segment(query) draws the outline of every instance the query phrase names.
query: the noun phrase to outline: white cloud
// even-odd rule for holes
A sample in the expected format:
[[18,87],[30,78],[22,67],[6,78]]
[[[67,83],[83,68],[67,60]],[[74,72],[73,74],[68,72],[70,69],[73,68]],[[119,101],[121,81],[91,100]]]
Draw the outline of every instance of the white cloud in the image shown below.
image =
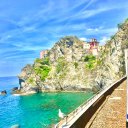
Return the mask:
[[81,37],[80,40],[85,41],[87,41],[87,38],[85,37]]
[[101,45],[104,45],[105,44],[108,39],[109,41],[109,38],[105,36],[104,36],[99,40],[101,41],[99,41]]
[[82,12],[77,13],[76,15],[70,16],[69,15],[68,20],[70,18],[74,19],[79,18],[80,19],[84,19],[94,16],[103,12],[108,11],[114,9],[111,7],[106,7],[102,8],[104,7],[96,8],[98,7],[91,9],[87,9]]
[[23,51],[27,51],[32,50],[33,51],[37,51],[37,52],[42,50],[45,49],[49,49],[49,47],[45,47],[41,46],[43,47],[39,46],[34,46],[30,45],[32,46],[26,46],[21,50]]
[[99,28],[88,28],[85,30],[89,31],[93,31],[98,32],[100,30],[100,26]]
[[119,29],[115,28],[103,28],[102,26],[102,30],[99,26],[99,28],[87,28],[85,32],[86,35],[96,35],[97,34],[98,35],[103,34],[107,36],[111,36],[111,35],[115,34],[115,32]]
[[84,10],[96,2],[98,0],[89,0],[87,4],[86,5],[82,10]]

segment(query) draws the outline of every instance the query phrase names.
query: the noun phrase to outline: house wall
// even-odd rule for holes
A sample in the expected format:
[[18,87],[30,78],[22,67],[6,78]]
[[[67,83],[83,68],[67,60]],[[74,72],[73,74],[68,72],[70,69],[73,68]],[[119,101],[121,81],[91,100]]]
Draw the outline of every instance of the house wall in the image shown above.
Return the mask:
[[40,53],[40,59],[44,58],[47,54],[49,52],[46,50],[42,51]]
[[83,43],[83,48],[86,49],[90,49],[90,44],[86,43]]

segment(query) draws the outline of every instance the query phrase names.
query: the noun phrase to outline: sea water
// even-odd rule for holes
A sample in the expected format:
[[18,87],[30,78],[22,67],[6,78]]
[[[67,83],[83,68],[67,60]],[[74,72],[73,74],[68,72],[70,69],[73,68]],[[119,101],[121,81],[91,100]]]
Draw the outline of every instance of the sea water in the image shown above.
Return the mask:
[[67,92],[51,93],[41,93],[25,96],[15,96],[11,95],[10,91],[12,87],[18,86],[18,78],[14,77],[3,77],[1,78],[0,79],[0,90],[4,90],[5,89],[7,90],[8,94],[4,96],[0,96],[0,128],[10,128],[12,125],[19,124],[21,128],[48,128],[53,126],[53,124],[56,124],[60,119],[58,116],[58,109],[61,109],[62,112],[66,114],[68,114],[71,112],[81,104],[84,102],[94,94],[91,92],[79,92],[71,93]]

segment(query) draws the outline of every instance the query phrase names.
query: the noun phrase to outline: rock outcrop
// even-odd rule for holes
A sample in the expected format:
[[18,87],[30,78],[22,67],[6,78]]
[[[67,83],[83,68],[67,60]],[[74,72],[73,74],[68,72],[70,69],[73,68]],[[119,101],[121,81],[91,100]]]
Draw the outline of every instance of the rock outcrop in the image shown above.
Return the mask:
[[42,59],[36,59],[33,65],[28,65],[22,69],[22,71],[20,75],[19,76],[19,80],[21,92],[38,92],[42,90],[43,91],[84,91],[88,89],[92,89],[96,91],[105,86],[109,86],[110,84],[114,82],[125,74],[124,51],[125,48],[128,48],[128,20],[126,20],[124,24],[120,25],[120,27],[118,31],[115,35],[110,38],[112,39],[108,41],[104,47],[103,45],[101,49],[100,47],[99,55],[96,57],[92,55],[91,55],[89,51],[83,47],[83,41],[79,40],[77,37],[73,36],[67,36],[61,39],[56,43],[55,44],[52,49],[49,50],[47,56],[46,56]]
[[4,90],[0,92],[0,95],[6,95],[8,93],[6,92],[8,91]]
[[112,84],[114,82],[120,78],[125,75],[125,65],[124,50],[128,48],[128,18],[123,24],[119,25],[118,32],[113,36],[111,36],[111,38],[105,45],[102,51],[101,50],[101,55],[99,57],[101,62],[101,66],[100,67],[97,71],[97,76],[95,80],[98,84],[96,84],[100,86],[102,85],[104,86]]

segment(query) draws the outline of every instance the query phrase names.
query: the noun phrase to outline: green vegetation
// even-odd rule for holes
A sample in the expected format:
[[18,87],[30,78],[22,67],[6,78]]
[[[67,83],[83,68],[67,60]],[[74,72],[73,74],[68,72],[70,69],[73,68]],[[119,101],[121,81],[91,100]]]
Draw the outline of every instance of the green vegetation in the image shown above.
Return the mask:
[[115,37],[116,36],[111,36],[111,39],[114,39]]
[[101,59],[105,58],[106,54],[106,50],[104,50],[100,56],[100,60]]
[[78,65],[78,63],[76,62],[74,62],[75,69],[77,69]]
[[88,62],[96,60],[96,57],[92,55],[86,55],[84,58],[84,62]]
[[128,49],[128,40],[125,40],[122,42],[123,46],[122,44],[122,49]]
[[50,65],[50,61],[49,57],[45,57],[42,62],[43,65]]
[[116,49],[115,48],[115,47],[111,49],[110,54],[111,56],[113,54]]
[[102,65],[103,61],[102,57],[101,59],[97,59],[97,65]]
[[128,17],[124,22],[124,23],[121,23],[117,24],[118,29],[123,28],[123,26],[125,22],[128,22]]
[[51,69],[49,66],[43,65],[42,66],[34,68],[36,74],[40,76],[42,81],[45,81],[45,79],[48,75]]
[[122,54],[119,58],[120,62],[121,60],[121,65],[119,71],[123,73],[124,75],[126,71],[125,70],[125,61],[124,56],[126,55]]
[[59,76],[59,79],[61,79],[65,78],[66,74],[66,72],[62,72]]
[[40,65],[39,66],[35,66],[34,69],[35,73],[40,76],[41,80],[44,81],[45,81],[45,79],[48,75],[51,69],[50,66],[50,61],[49,57],[46,57],[42,59],[37,58],[35,61],[35,63],[39,63]]
[[42,59],[36,58],[35,63],[42,63]]
[[121,23],[117,25],[118,27],[119,30],[121,28],[123,24]]
[[29,77],[31,78],[28,78],[27,82],[30,84],[33,84],[34,81],[33,78]]
[[50,61],[49,57],[46,57],[42,59],[37,58],[35,61],[35,63],[39,63],[43,65],[50,65],[50,63],[49,59]]
[[66,64],[64,58],[65,57],[59,57],[57,61],[56,72],[59,73],[63,70]]
[[127,22],[128,22],[128,18],[124,21]]
[[84,57],[84,62],[86,62],[85,66],[87,67],[85,68],[91,70],[94,69],[96,64],[97,64],[96,57],[92,55],[88,55]]

